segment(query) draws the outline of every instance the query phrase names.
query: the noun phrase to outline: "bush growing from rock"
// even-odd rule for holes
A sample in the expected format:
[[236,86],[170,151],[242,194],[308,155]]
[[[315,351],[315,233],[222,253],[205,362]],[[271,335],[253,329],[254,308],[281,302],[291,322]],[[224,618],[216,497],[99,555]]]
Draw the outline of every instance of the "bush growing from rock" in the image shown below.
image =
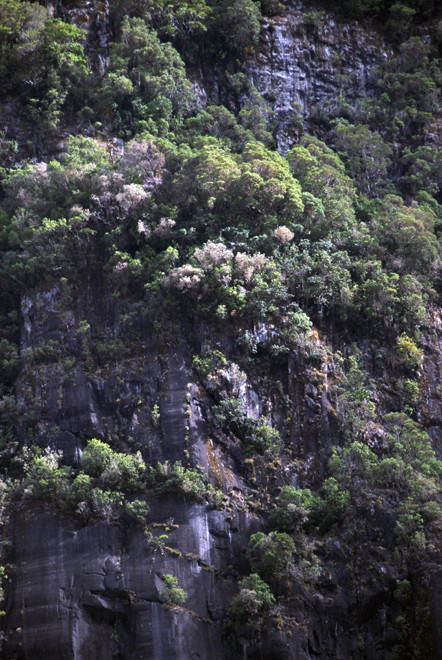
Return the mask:
[[281,581],[285,581],[291,577],[292,569],[295,559],[295,545],[293,540],[287,533],[273,532],[267,535],[262,532],[258,532],[250,537],[246,556],[250,563],[252,570],[260,575],[269,582],[273,583]]
[[233,597],[226,615],[226,621],[227,625],[234,626],[242,623],[248,624],[252,627],[257,627],[262,617],[267,615],[270,611],[276,600],[270,589],[269,585],[265,582],[255,573],[254,573],[242,579],[239,583],[239,593]]
[[186,592],[180,587],[178,583],[178,579],[174,576],[170,574],[163,574],[163,579],[165,586],[164,590],[160,593],[160,598],[163,603],[170,606],[182,605],[185,601],[187,597]]

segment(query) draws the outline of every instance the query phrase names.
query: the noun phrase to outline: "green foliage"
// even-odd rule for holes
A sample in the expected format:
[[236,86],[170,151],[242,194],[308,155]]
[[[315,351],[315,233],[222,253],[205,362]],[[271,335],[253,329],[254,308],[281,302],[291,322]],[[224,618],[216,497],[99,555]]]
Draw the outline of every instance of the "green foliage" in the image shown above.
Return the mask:
[[260,32],[260,22],[261,15],[259,7],[259,3],[253,2],[253,0],[231,0],[227,5],[225,14],[222,18],[225,32],[226,40],[231,40],[234,51],[240,55],[243,55],[253,50],[257,45]]
[[85,449],[82,453],[81,460],[82,466],[88,475],[95,477],[101,476],[110,466],[114,456],[114,452],[109,445],[97,439],[91,439],[88,443]]
[[427,542],[424,529],[424,521],[417,505],[411,500],[407,500],[401,507],[402,511],[398,517],[395,528],[397,544],[406,555],[411,555],[415,561],[425,550]]
[[[400,23],[396,26],[397,32],[397,36],[402,36],[405,29],[407,29],[413,17],[417,15],[423,18],[430,16],[436,5],[435,0],[406,0],[406,4],[399,3],[395,0],[339,0],[336,4],[339,9],[341,9],[346,17],[355,18],[363,18],[376,19],[384,22],[391,16],[391,20]],[[392,26],[387,22],[386,26],[390,32]]]
[[[342,432],[347,439],[354,439],[363,437],[369,423],[375,419],[376,408],[372,398],[372,394],[373,384],[368,381],[367,375],[360,362],[357,356],[350,355],[348,359],[348,368],[346,372],[342,374],[340,381],[336,386],[338,413],[338,417]],[[336,357],[337,365],[341,357],[338,353]]]
[[434,234],[434,227],[435,217],[428,207],[421,206],[415,203],[408,207],[399,196],[387,195],[377,206],[377,212],[372,221],[372,225],[379,243],[379,254],[391,267],[394,259],[397,272],[409,273],[414,271],[423,272],[427,269],[436,267],[440,259],[441,249]]
[[[202,144],[200,149],[188,159],[174,181],[174,185],[178,193],[185,193],[187,203],[181,208],[188,214],[195,215],[193,222],[200,224],[203,220],[202,211],[212,219],[211,223],[214,229],[222,232],[227,238],[239,238],[245,230],[252,235],[260,235],[278,227],[277,215],[283,216],[288,227],[298,220],[303,210],[303,204],[299,183],[291,176],[287,162],[283,157],[255,141],[247,143],[241,155],[230,153],[221,142],[212,140],[207,144]],[[198,201],[199,213],[195,213],[195,201]],[[192,207],[188,203],[191,194]]]
[[248,439],[248,445],[246,451],[246,455],[258,454],[262,454],[268,457],[273,458],[279,455],[282,449],[283,445],[280,435],[277,429],[272,428],[266,421],[265,417],[261,416],[255,424],[251,425],[250,436]]
[[320,492],[321,498],[315,498],[311,516],[311,522],[317,525],[319,529],[322,533],[337,525],[342,523],[348,509],[350,495],[348,491],[343,489],[339,483],[335,478],[331,477],[323,482]]
[[86,73],[86,58],[83,46],[84,31],[57,18],[51,18],[48,10],[37,4],[12,0],[1,0],[0,13],[2,25],[0,35],[0,81],[3,93],[19,93],[33,123],[35,131],[54,131],[60,119],[63,107],[74,94]]
[[272,519],[277,528],[282,531],[289,532],[298,532],[307,526],[310,514],[315,507],[315,500],[316,496],[308,489],[297,489],[292,486],[283,486],[280,494],[277,499],[277,507],[272,515]]
[[16,345],[10,342],[5,338],[0,340],[0,377],[3,383],[9,383],[14,380],[14,379],[17,374],[20,362]]
[[227,360],[224,354],[217,349],[213,350],[207,350],[200,356],[194,356],[192,362],[194,367],[198,374],[202,377],[216,380],[218,371],[223,370],[227,364]]
[[399,39],[402,41],[408,35],[410,26],[416,14],[416,10],[399,2],[392,5],[389,10],[390,16],[390,20],[387,24],[388,29]]
[[96,111],[112,123],[114,130],[125,136],[130,136],[137,132],[147,130],[154,134],[166,134],[169,129],[176,129],[184,116],[188,114],[194,103],[191,86],[185,75],[184,64],[176,50],[169,44],[161,43],[155,31],[149,28],[142,18],[130,18],[126,16],[121,23],[121,36],[118,42],[112,44],[110,55],[110,65],[96,94]]
[[185,50],[190,47],[190,42],[197,38],[205,33],[212,14],[212,8],[203,0],[190,0],[186,2],[177,1],[171,2],[164,0],[155,0],[148,3],[151,20],[161,36],[168,38],[176,42],[180,46],[180,50]]
[[168,534],[163,534],[158,536],[154,536],[150,531],[147,536],[147,544],[149,549],[151,549],[154,553],[158,553],[163,554],[168,538]]
[[187,597],[186,593],[178,584],[178,579],[174,576],[170,574],[163,574],[163,579],[165,587],[160,596],[162,602],[167,605],[173,607],[173,606],[182,605],[185,601]]
[[[75,512],[86,519],[90,518],[115,521],[120,517],[125,494],[116,488],[129,492],[142,492],[145,488],[144,474],[146,467],[139,454],[135,455],[121,454],[115,452],[106,444],[98,440],[91,440],[82,454],[82,467],[85,471],[75,475],[74,471],[66,466],[60,465],[62,454],[48,449],[44,451],[37,448],[23,448],[21,461],[23,465],[24,479],[23,486],[26,494],[34,499],[50,502],[65,512]],[[141,500],[130,500],[125,503],[125,511],[138,522],[144,523],[149,511],[147,503]]]
[[74,479],[71,485],[69,496],[70,501],[75,508],[82,502],[86,502],[89,498],[93,487],[92,484],[92,480],[90,476],[82,472],[80,472]]
[[316,213],[321,223],[317,226],[311,225],[310,231],[313,238],[323,238],[332,232],[334,237],[343,231],[350,229],[355,221],[353,202],[355,195],[354,185],[350,178],[346,175],[344,165],[338,155],[318,139],[311,136],[303,136],[299,144],[290,151],[287,157],[293,172],[302,185],[302,189],[320,201],[316,203],[318,209],[323,209],[324,215]]
[[362,481],[366,481],[372,486],[384,488],[392,488],[404,494],[408,494],[420,501],[432,500],[438,490],[437,480],[442,468],[441,463],[437,461],[427,434],[412,420],[402,413],[391,413],[384,417],[385,430],[382,442],[377,452],[361,442],[354,442],[348,447],[339,449],[335,448],[330,463],[331,472],[348,488],[359,488]]
[[165,463],[157,463],[156,467],[150,467],[148,480],[149,486],[153,489],[155,493],[161,496],[167,493],[175,492],[187,498],[200,501],[210,496],[210,490],[207,485],[203,468],[197,465],[195,469],[184,468],[179,460],[171,465],[167,460]]
[[154,428],[158,429],[160,426],[161,416],[158,404],[154,404],[154,405],[151,412],[151,417]]
[[403,580],[397,580],[396,587],[394,594],[395,599],[402,605],[406,605],[410,601],[412,593],[412,589],[409,580],[405,579]]
[[250,563],[252,570],[257,573],[268,582],[272,583],[281,581],[284,582],[290,578],[292,571],[292,566],[295,560],[295,545],[293,540],[287,533],[271,532],[267,535],[262,532],[258,532],[250,537],[248,546],[246,556]]
[[92,439],[88,443],[81,456],[81,465],[87,474],[93,477],[98,478],[106,485],[120,488],[128,492],[139,492],[143,490],[145,486],[145,480],[146,466],[139,451],[136,455],[115,452],[105,443],[96,439]]
[[270,458],[274,458],[279,454],[282,449],[282,442],[279,432],[268,424],[265,417],[263,416],[256,420],[246,416],[243,410],[241,399],[234,396],[223,399],[218,405],[213,406],[212,410],[216,424],[226,432],[230,431],[244,441],[245,445],[245,454],[249,456],[257,453],[262,454]]
[[0,397],[0,463],[3,467],[4,464],[9,465],[10,461],[14,458],[18,449],[18,443],[15,437],[14,430],[18,425],[18,412],[15,397],[9,392]]
[[232,426],[237,427],[244,425],[245,415],[242,408],[242,401],[237,397],[230,397],[225,399],[224,399],[217,405],[212,408],[213,415],[216,422],[221,428],[227,429]]
[[276,602],[268,584],[261,579],[258,575],[254,573],[242,579],[239,583],[239,593],[233,597],[226,614],[226,622],[228,626],[233,627],[239,624],[247,624],[251,627],[258,627],[263,617],[269,614],[272,607]]
[[417,136],[422,136],[425,126],[431,115],[436,113],[440,102],[440,62],[432,56],[430,46],[418,37],[412,37],[400,45],[398,54],[387,60],[379,69],[377,82],[379,93],[379,98],[375,100],[367,100],[366,107],[370,119],[378,124],[384,123],[387,134],[391,139],[406,139],[412,141]]
[[426,191],[431,195],[436,196],[440,190],[440,185],[439,174],[442,167],[442,154],[440,150],[430,146],[420,146],[414,150],[407,147],[403,150],[401,161],[404,171],[401,181],[404,191],[406,195],[416,197],[420,191]]
[[68,485],[69,469],[64,466],[60,467],[61,454],[52,451],[48,449],[44,452],[34,447],[32,451],[24,448],[23,452],[24,466],[24,471],[29,492],[33,496],[37,498],[56,503],[58,499],[65,496]]
[[87,501],[79,503],[76,511],[86,519],[93,518],[110,522],[115,522],[119,520],[124,497],[122,493],[118,491],[109,491],[98,488],[93,488],[90,493]]
[[411,339],[404,331],[397,340],[397,350],[401,362],[408,368],[415,371],[422,363],[423,357],[423,351],[419,349],[414,340]]
[[[435,3],[364,0],[335,2],[351,17],[379,17],[394,48],[378,69],[370,97],[361,102],[346,101],[342,88],[310,129],[329,143],[305,134],[284,158],[274,148],[271,103],[262,98],[243,72],[259,45],[261,6],[252,0],[154,0],[111,3],[113,34],[109,66],[91,79],[86,66],[83,31],[50,16],[48,9],[34,3],[0,0],[0,78],[2,99],[18,111],[18,144],[9,138],[15,129],[0,137],[0,234],[2,291],[0,297],[0,466],[17,474],[17,492],[88,520],[133,521],[145,527],[149,509],[145,496],[172,494],[222,507],[223,495],[208,485],[203,469],[164,462],[148,468],[140,454],[119,453],[102,440],[89,440],[78,468],[65,467],[58,452],[29,449],[19,458],[15,429],[28,427],[28,442],[41,441],[43,410],[37,395],[20,417],[13,390],[20,367],[25,375],[42,373],[49,363],[73,364],[64,346],[50,340],[19,352],[19,300],[53,288],[66,313],[91,280],[112,293],[112,329],[99,329],[94,310],[75,326],[82,369],[89,371],[132,355],[126,316],[161,310],[161,320],[183,314],[190,327],[206,327],[215,347],[217,331],[233,328],[221,350],[209,347],[193,358],[193,367],[214,404],[211,414],[220,431],[240,439],[244,456],[263,455],[268,461],[251,461],[266,474],[276,468],[272,460],[285,450],[278,428],[287,440],[280,483],[291,475],[298,446],[289,446],[296,423],[287,403],[287,421],[278,409],[257,419],[248,418],[232,375],[232,358],[256,376],[306,361],[336,404],[336,443],[329,464],[310,462],[298,476],[314,489],[283,486],[271,518],[278,531],[252,535],[247,553],[254,574],[243,579],[227,613],[231,625],[258,629],[276,601],[260,575],[278,588],[291,579],[314,582],[322,570],[308,538],[332,533],[349,545],[359,543],[365,526],[383,548],[389,539],[380,538],[373,517],[384,510],[393,522],[397,558],[412,565],[428,548],[428,525],[439,516],[441,466],[422,427],[402,413],[380,414],[405,402],[419,413],[420,334],[429,322],[428,308],[440,304],[441,258],[440,154],[434,145],[439,119],[441,80],[440,63],[429,39],[414,36],[423,17],[431,17]],[[216,98],[229,100],[229,108],[210,102],[199,108],[183,62],[190,63],[193,78],[203,56],[218,85]],[[359,357],[335,358],[334,373],[322,337],[338,338],[345,329],[344,345],[360,339],[374,380],[369,378]],[[164,575],[163,603],[172,606],[184,602],[185,595],[173,575]],[[323,12],[314,10],[303,16],[310,35],[322,39]],[[69,126],[93,136],[102,130],[103,140],[77,135],[56,146],[56,130]],[[147,545],[154,553],[163,553],[168,536],[147,533]],[[262,12],[274,16],[285,9],[277,0],[263,0]],[[159,404],[152,402],[150,417],[155,430],[161,425]],[[24,148],[25,122],[31,122],[35,144]],[[406,606],[409,592],[398,583],[394,598]],[[52,154],[60,147],[60,155],[48,162],[36,162],[37,153]],[[132,140],[119,147],[113,135]],[[433,22],[428,34],[437,37],[438,25]],[[376,337],[369,353],[366,337]],[[277,384],[283,398],[286,381]]]
[[332,122],[335,135],[335,142],[340,156],[347,165],[347,170],[351,177],[357,184],[359,191],[372,196],[379,196],[379,192],[388,185],[387,170],[391,162],[391,148],[386,144],[378,133],[373,133],[367,125],[352,125],[347,120],[340,118]]
[[[442,463],[437,460],[428,435],[412,420],[402,413],[391,413],[383,417],[383,428],[371,443],[371,447],[361,442],[354,442],[345,448],[334,448],[329,467],[336,481],[349,491],[352,505],[356,516],[364,515],[371,499],[375,497],[397,512],[395,535],[396,544],[399,555],[411,561],[423,556],[426,546],[425,521],[430,521],[440,516],[440,477],[442,473]],[[398,494],[402,503],[398,507]]]
[[356,286],[352,281],[350,270],[351,260],[347,252],[342,250],[336,250],[331,241],[322,241],[314,242],[306,239],[290,247],[282,257],[283,271],[286,278],[288,291],[310,312],[320,317],[338,316],[345,318],[351,314],[354,307]]

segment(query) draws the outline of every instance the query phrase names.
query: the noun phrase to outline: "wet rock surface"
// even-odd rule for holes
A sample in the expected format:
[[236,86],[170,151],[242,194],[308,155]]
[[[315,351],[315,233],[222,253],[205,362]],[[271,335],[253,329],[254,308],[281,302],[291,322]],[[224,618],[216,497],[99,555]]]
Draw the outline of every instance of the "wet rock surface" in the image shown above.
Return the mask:
[[303,127],[308,131],[308,125],[314,113],[331,112],[339,101],[339,94],[344,95],[352,107],[357,107],[367,95],[374,83],[372,70],[388,56],[388,50],[377,32],[364,31],[356,24],[341,25],[333,15],[312,12],[308,19],[300,4],[292,3],[283,16],[278,16],[265,20],[258,54],[248,67],[249,78],[273,109],[277,127],[275,136],[280,150],[285,152],[292,146]]

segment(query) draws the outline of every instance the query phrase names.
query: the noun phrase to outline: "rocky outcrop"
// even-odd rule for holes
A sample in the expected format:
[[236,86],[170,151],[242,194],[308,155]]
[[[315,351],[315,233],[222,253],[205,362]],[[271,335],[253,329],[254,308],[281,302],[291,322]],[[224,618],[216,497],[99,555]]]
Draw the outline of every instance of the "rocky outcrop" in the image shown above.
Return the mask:
[[[239,576],[249,572],[245,552],[251,533],[266,529],[265,498],[285,484],[298,485],[299,473],[293,474],[289,464],[262,459],[246,460],[241,448],[218,431],[211,416],[213,390],[194,374],[190,357],[196,347],[209,338],[224,343],[225,352],[234,352],[233,344],[214,329],[201,328],[190,336],[184,319],[160,331],[152,321],[158,310],[149,302],[133,316],[132,334],[137,337],[126,356],[97,355],[96,346],[105,326],[109,337],[117,336],[124,311],[102,291],[89,289],[67,309],[59,288],[23,300],[22,351],[35,356],[18,378],[17,393],[21,418],[20,440],[63,451],[66,462],[76,467],[86,440],[96,436],[131,451],[140,449],[149,464],[167,460],[202,466],[213,486],[223,489],[228,505],[220,510],[186,501],[177,496],[151,500],[146,531],[131,523],[115,524],[64,517],[24,503],[12,517],[9,583],[7,591],[4,658],[75,660],[116,657],[128,659],[260,658],[297,659],[344,657],[386,659],[397,638],[394,620],[400,614],[392,593],[402,573],[390,566],[387,550],[377,547],[362,549],[331,537],[319,554],[326,569],[318,589],[302,581],[292,583],[290,597],[279,604],[280,615],[254,635],[225,636],[223,620]],[[238,368],[231,365],[223,374],[222,388],[240,387],[249,417],[265,414],[283,433],[287,454],[303,465],[309,484],[321,479],[336,429],[335,415],[327,388],[333,369],[325,346],[316,335],[316,353],[310,357],[301,353],[268,361],[268,350],[275,338],[272,328],[261,325],[255,331],[256,352],[255,366],[238,378]],[[174,575],[188,596],[183,606],[165,607],[161,600],[164,574]],[[373,524],[390,544],[394,520],[384,508],[373,510]],[[434,391],[439,354],[433,354],[426,371],[429,393]],[[51,342],[64,351],[54,362],[37,351]],[[153,548],[147,539],[166,533],[168,537],[161,547]],[[29,424],[29,412],[37,400],[40,406],[34,426]],[[365,653],[362,657],[357,640],[364,637]],[[433,608],[438,617],[438,593],[434,593]],[[436,324],[430,337],[439,336]],[[262,373],[270,375],[264,386]]]
[[300,3],[292,3],[282,15],[264,20],[259,49],[255,58],[249,62],[247,69],[248,77],[272,108],[277,128],[275,134],[279,149],[284,152],[290,148],[305,128],[307,132],[313,115],[320,119],[321,113],[332,114],[344,101],[354,108],[359,106],[374,84],[372,70],[388,56],[388,50],[378,32],[366,30],[355,24],[340,24],[333,15],[314,11],[306,14]]
[[[98,659],[107,660],[112,657],[169,659],[224,658],[221,628],[224,605],[234,591],[232,576],[243,564],[242,549],[248,536],[256,527],[256,522],[245,514],[237,514],[227,522],[225,513],[171,499],[157,503],[151,513],[152,525],[159,521],[158,534],[170,525],[168,547],[158,552],[149,549],[144,531],[97,523],[81,527],[50,514],[16,515],[13,528],[13,560],[15,572],[10,598],[5,658]],[[164,574],[173,574],[187,593],[185,607],[166,608],[161,601]]]
[[433,443],[434,448],[439,459],[442,459],[442,402],[440,394],[442,379],[441,366],[442,368],[442,329],[441,310],[431,310],[432,322],[430,331],[426,334],[425,341],[426,350],[424,360],[422,374],[420,382],[420,394],[419,417],[422,424],[427,428]]

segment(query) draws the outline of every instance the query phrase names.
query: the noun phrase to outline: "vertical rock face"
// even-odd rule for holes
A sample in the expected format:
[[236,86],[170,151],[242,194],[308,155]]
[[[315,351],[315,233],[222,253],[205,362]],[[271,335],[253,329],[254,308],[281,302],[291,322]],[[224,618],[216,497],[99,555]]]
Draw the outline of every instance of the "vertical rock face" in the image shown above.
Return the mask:
[[420,386],[420,421],[427,427],[439,460],[442,456],[442,405],[441,394],[442,374],[441,370],[442,364],[442,327],[441,310],[432,310],[432,317],[433,323],[430,331],[426,336],[426,350]]
[[[168,550],[157,553],[150,552],[144,531],[123,529],[102,523],[79,528],[50,514],[44,514],[28,519],[18,516],[14,524],[14,561],[17,575],[11,601],[7,648],[4,656],[9,658],[94,659],[107,660],[112,657],[165,659],[224,658],[220,626],[225,601],[233,593],[233,584],[225,573],[225,567],[242,563],[238,550],[244,543],[254,524],[244,514],[240,520],[226,522],[217,511],[208,512],[202,507],[171,500],[165,505],[158,505],[152,512],[152,519],[175,520],[169,541],[172,546],[177,540],[181,549],[178,558]],[[167,611],[160,601],[164,574],[174,574],[187,593],[186,607]]]
[[[120,525],[66,518],[40,509],[19,508],[11,522],[11,569],[8,589],[3,657],[10,659],[105,660],[111,657],[157,660],[256,657],[303,660],[335,657],[362,658],[352,626],[357,626],[366,641],[365,657],[376,660],[388,657],[392,633],[391,595],[399,575],[386,561],[385,548],[362,550],[367,565],[351,568],[370,583],[363,596],[353,593],[354,585],[349,568],[354,560],[351,549],[330,538],[323,552],[329,566],[321,592],[302,582],[292,584],[292,597],[279,624],[266,627],[256,638],[238,636],[233,646],[222,633],[226,606],[237,590],[236,578],[248,570],[245,552],[251,534],[266,528],[265,518],[243,499],[252,487],[274,493],[283,484],[298,485],[295,477],[283,463],[273,466],[256,459],[252,467],[234,445],[229,445],[214,427],[206,404],[210,392],[197,380],[191,366],[188,331],[178,323],[168,338],[156,334],[149,320],[156,312],[148,307],[139,320],[142,343],[133,356],[104,363],[100,368],[90,369],[81,317],[86,313],[80,293],[77,311],[65,314],[58,290],[52,290],[33,300],[23,300],[22,350],[32,351],[50,340],[64,342],[68,355],[64,365],[40,364],[22,373],[16,389],[23,417],[37,398],[42,405],[33,431],[24,422],[19,433],[24,442],[32,431],[34,442],[63,451],[67,462],[76,465],[86,438],[124,438],[133,451],[139,447],[152,465],[158,460],[202,465],[211,482],[228,496],[228,506],[221,511],[174,496],[150,500],[149,533],[169,535],[162,547],[152,548],[147,532],[133,524]],[[311,475],[319,474],[328,457],[335,432],[334,412],[328,393],[331,364],[292,354],[289,360],[277,360],[268,369],[280,389],[267,390],[253,371],[241,385],[249,416],[258,416],[271,410],[276,424],[286,428],[285,444]],[[439,422],[434,389],[441,358],[434,345],[441,339],[437,322],[430,335],[427,367],[428,395],[421,414],[430,406],[436,438]],[[99,290],[88,301],[87,315],[97,323],[118,324],[118,309]],[[187,595],[184,605],[167,610],[160,599],[167,573],[176,577]],[[374,511],[373,524],[391,536],[392,521],[386,511]],[[258,353],[272,341],[272,329],[260,325],[255,334]],[[238,378],[236,368],[225,372],[226,387]],[[440,616],[437,592],[432,600],[435,619]],[[152,423],[152,409],[158,403],[159,423]],[[291,398],[290,412],[284,407],[283,390]],[[76,356],[76,367],[70,367],[69,356]],[[325,347],[317,338],[318,356]],[[197,331],[207,338],[207,328]]]
[[98,2],[93,2],[90,0],[71,0],[67,2],[62,2],[58,5],[60,17],[66,22],[75,24],[78,27],[86,31],[86,43],[88,54],[90,64],[94,70],[101,74],[103,73],[108,62],[108,56],[110,33],[109,8],[109,4],[108,0],[102,0]]
[[[88,364],[87,333],[96,331],[98,326],[118,323],[119,313],[103,291],[78,297],[77,312],[65,311],[58,289],[54,289],[22,301],[22,351],[34,352],[51,341],[63,346],[67,356],[63,363],[38,362],[21,374],[17,386],[17,397],[23,421],[35,402],[39,401],[38,419],[31,430],[24,420],[19,430],[20,440],[62,451],[66,462],[76,467],[86,438],[125,438],[133,450],[140,449],[152,465],[159,460],[202,466],[212,483],[228,495],[229,505],[221,511],[173,497],[150,502],[149,529],[157,536],[168,529],[166,546],[153,551],[145,532],[133,525],[119,527],[102,522],[83,522],[28,508],[17,512],[11,522],[13,568],[7,600],[5,658],[104,659],[109,657],[163,659],[223,658],[231,655],[221,631],[227,604],[236,590],[236,576],[248,571],[244,552],[251,534],[263,528],[263,520],[244,506],[244,472],[248,470],[238,449],[224,443],[208,417],[207,394],[191,369],[188,333],[177,323],[168,339],[155,334],[149,319],[155,311],[149,308],[139,321],[142,343],[134,356],[92,369]],[[329,442],[328,404],[323,380],[299,357],[277,368],[294,402],[289,433],[295,452],[309,462],[326,450]],[[242,385],[247,414],[255,418],[263,413],[265,406],[272,406],[275,418],[284,417],[284,408],[277,394],[263,391],[259,382],[246,381]],[[174,575],[187,595],[185,606],[167,611],[161,601],[164,574]],[[280,631],[263,645],[279,648],[278,657],[309,657],[306,638],[292,642]],[[249,478],[259,489],[264,481],[272,488],[294,481],[290,472],[277,470],[268,475],[263,462]],[[271,332],[261,326],[257,331],[258,347],[271,340]],[[97,323],[86,330],[81,317],[86,314]],[[153,406],[159,408],[159,423],[152,424]],[[226,384],[235,380],[235,369],[226,372]]]
[[273,108],[277,126],[276,137],[279,149],[284,152],[291,147],[303,124],[307,130],[312,113],[329,112],[336,108],[341,94],[351,106],[356,107],[366,97],[372,83],[372,69],[388,56],[388,51],[378,33],[363,30],[356,24],[340,25],[332,15],[313,12],[307,16],[300,8],[292,4],[284,14],[264,21],[259,51],[255,59],[248,64],[248,77]]

